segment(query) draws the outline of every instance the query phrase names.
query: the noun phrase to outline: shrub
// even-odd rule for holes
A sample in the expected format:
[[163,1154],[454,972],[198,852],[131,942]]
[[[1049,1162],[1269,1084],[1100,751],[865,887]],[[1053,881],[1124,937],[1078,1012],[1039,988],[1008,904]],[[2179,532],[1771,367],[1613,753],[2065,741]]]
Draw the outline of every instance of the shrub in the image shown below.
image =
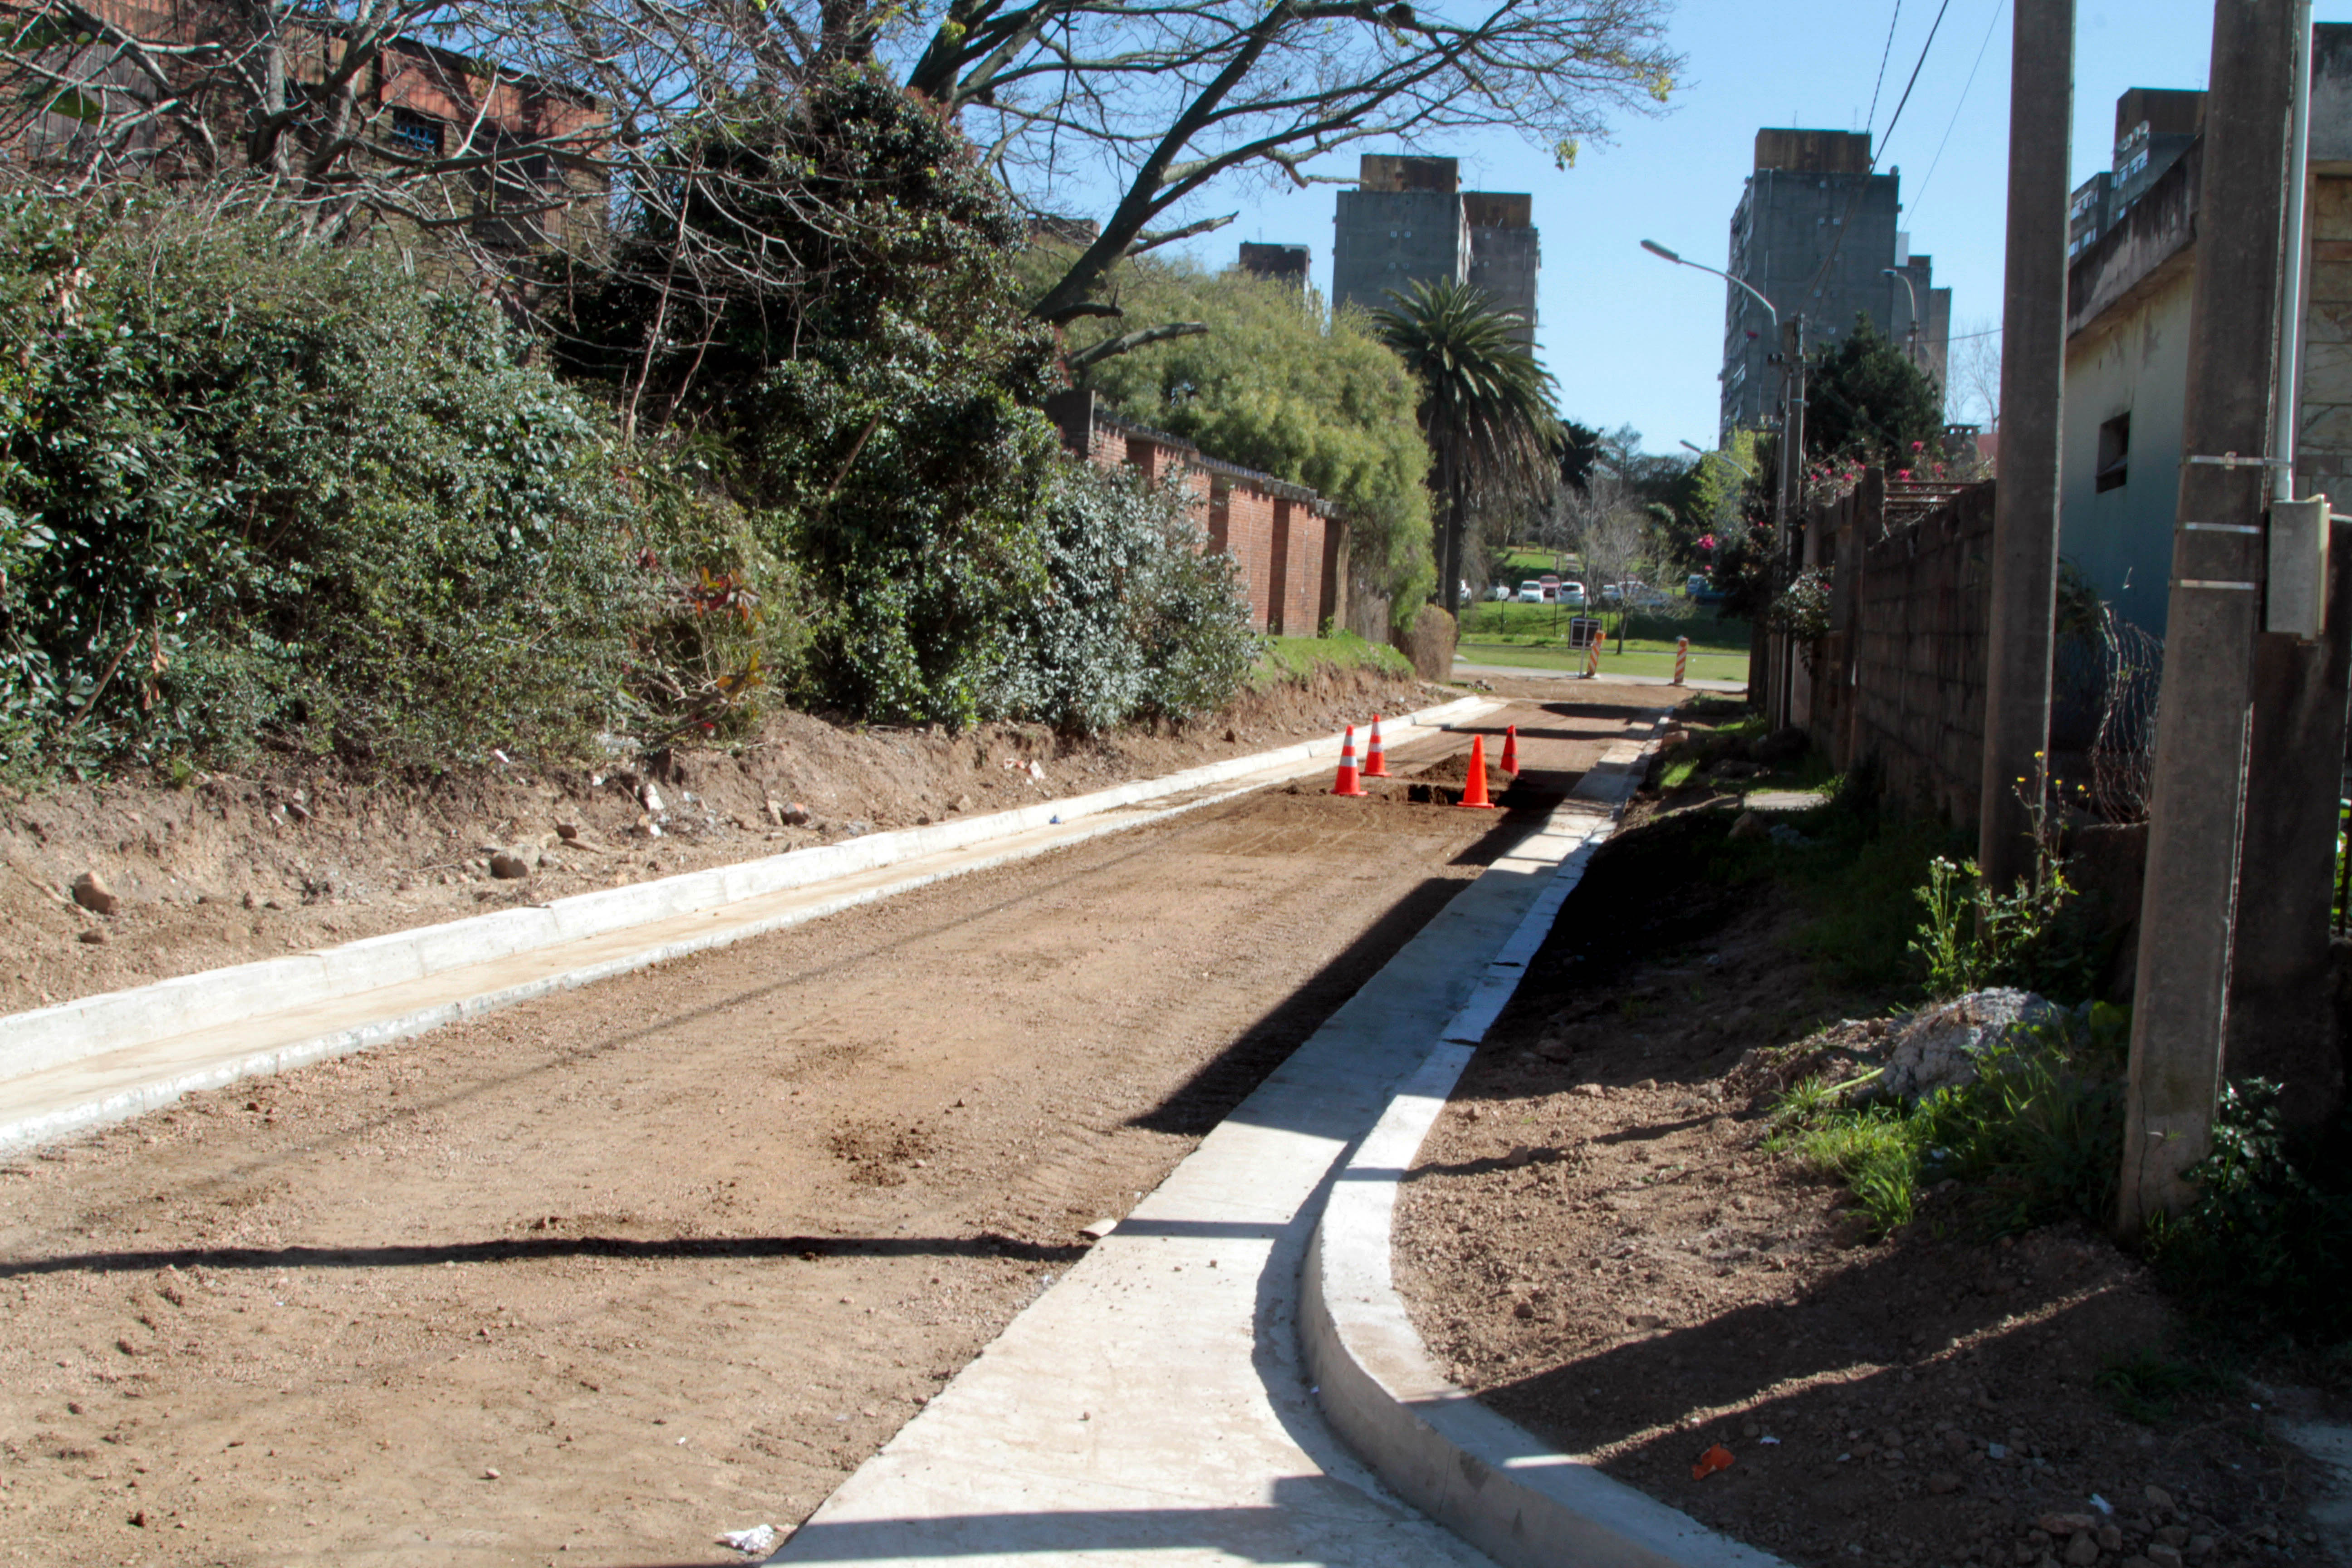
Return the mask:
[[1005,655],[990,696],[994,711],[1080,731],[1101,731],[1137,715],[1186,718],[1221,707],[1241,689],[1258,656],[1245,595],[1231,556],[1204,553],[1202,536],[1182,492],[1154,486],[1129,472],[1105,475],[1087,466],[1068,463],[1057,476],[1045,521],[1045,587],[1014,610],[1006,626]]
[[2208,1321],[2234,1331],[2271,1329],[2315,1345],[2339,1344],[2352,1335],[2352,1121],[2344,1116],[2309,1131],[2289,1130],[2279,1114],[2276,1084],[2251,1079],[2223,1087],[2210,1152],[2189,1173],[2199,1196],[2179,1218],[2151,1223],[2146,1248],[2160,1279]]
[[393,764],[436,766],[505,746],[566,749],[627,707],[632,608],[659,597],[659,584],[630,562],[631,503],[616,480],[609,436],[592,406],[533,367],[496,307],[476,293],[424,288],[390,254],[304,249],[260,226],[157,206],[107,219],[59,201],[18,194],[0,205],[0,745],[8,762],[241,755],[263,739]]

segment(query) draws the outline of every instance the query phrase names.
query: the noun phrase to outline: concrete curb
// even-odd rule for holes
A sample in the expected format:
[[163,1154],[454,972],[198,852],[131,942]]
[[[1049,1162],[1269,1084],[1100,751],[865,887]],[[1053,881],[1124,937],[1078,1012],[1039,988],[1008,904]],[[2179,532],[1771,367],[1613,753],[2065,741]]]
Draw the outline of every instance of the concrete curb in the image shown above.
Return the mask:
[[[1686,1515],[1548,1446],[1444,1378],[1432,1363],[1395,1290],[1391,1268],[1391,1226],[1397,1189],[1475,1047],[1510,997],[1608,827],[1602,827],[1564,862],[1474,993],[1341,1170],[1317,1227],[1303,1269],[1300,1333],[1321,1408],[1333,1427],[1399,1494],[1507,1568],[1779,1568],[1779,1559],[1707,1530]],[[1576,793],[1611,804],[1612,824],[1645,771],[1655,736],[1605,775],[1596,768]]]
[[[1342,738],[1333,735],[1079,796],[829,845],[368,939],[311,952],[196,973],[0,1018],[0,1149],[18,1147],[158,1109],[185,1093],[371,1047],[538,996],[741,941],[912,889],[1159,821],[1298,776],[1338,752]],[[37,1075],[142,1050],[152,1055],[152,1070],[133,1070],[34,1108],[5,1106],[6,1090]],[[1387,721],[1395,744],[1403,745],[1499,709],[1501,703],[1468,697]],[[1173,803],[1155,812],[1131,809],[1156,800]],[[836,897],[809,895],[838,882]]]

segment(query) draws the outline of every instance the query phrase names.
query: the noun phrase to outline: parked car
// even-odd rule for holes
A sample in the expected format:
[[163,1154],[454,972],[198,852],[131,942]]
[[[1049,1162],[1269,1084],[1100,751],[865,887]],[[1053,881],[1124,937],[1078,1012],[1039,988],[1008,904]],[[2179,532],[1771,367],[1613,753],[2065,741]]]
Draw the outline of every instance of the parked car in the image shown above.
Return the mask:
[[1618,602],[1638,608],[1654,609],[1664,607],[1670,603],[1669,597],[1662,591],[1640,581],[1631,580],[1612,585],[1616,590]]
[[1557,602],[1566,607],[1580,610],[1587,607],[1588,600],[1585,585],[1580,582],[1570,580],[1558,582],[1556,595]]
[[1691,604],[1701,606],[1717,606],[1722,604],[1726,596],[1722,591],[1715,587],[1708,577],[1703,574],[1694,574],[1686,579],[1685,594]]
[[1520,584],[1517,596],[1518,602],[1539,605],[1547,602],[1547,595],[1543,584],[1538,580],[1527,580]]
[[1491,602],[1503,602],[1510,600],[1513,596],[1513,591],[1507,583],[1496,583],[1490,586],[1486,597]]

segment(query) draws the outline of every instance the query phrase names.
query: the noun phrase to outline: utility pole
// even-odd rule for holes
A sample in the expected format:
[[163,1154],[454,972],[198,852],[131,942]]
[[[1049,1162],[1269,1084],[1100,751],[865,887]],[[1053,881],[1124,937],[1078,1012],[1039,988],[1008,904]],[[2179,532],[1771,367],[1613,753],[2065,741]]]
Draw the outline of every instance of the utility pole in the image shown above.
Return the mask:
[[[2263,608],[2275,354],[2294,58],[2296,0],[2218,0],[2205,125],[2200,236],[2188,345],[2187,405],[2133,1021],[2118,1228],[2135,1236],[2153,1215],[2179,1212],[2192,1196],[2184,1173],[2208,1152],[2225,1031],[2251,721],[2252,664]],[[2004,446],[2021,421],[2011,407]]]
[[2072,0],[2015,0],[2013,20],[2001,398],[2004,418],[1996,489],[1978,859],[1983,886],[2004,892],[2034,868],[2033,818],[2021,788],[2040,802],[2049,728],[2060,500],[2060,437],[2067,281],[2067,236],[2074,6]]
[[[2336,523],[2321,562],[2306,552],[2300,563],[2322,588],[2314,603],[2274,591],[2265,593],[2265,629],[2257,637],[2252,666],[2250,755],[2263,761],[2249,770],[2223,1064],[2228,1078],[2258,1076],[2282,1084],[2281,1112],[2289,1122],[2324,1121],[2342,1104],[2344,1081],[2328,976],[2337,812],[2352,671],[2352,523]],[[2305,243],[2312,61],[2311,0],[2297,0],[2295,60],[2273,436],[2270,578],[2276,583],[2290,542],[2317,544],[2329,527],[2327,497],[2305,498],[2305,533],[2281,529],[2279,503],[2294,501],[2294,464],[2299,423],[2301,334],[2310,256]]]
[[1780,442],[1777,520],[1778,547],[1769,578],[1766,603],[1759,611],[1759,626],[1764,629],[1767,651],[1767,694],[1761,708],[1771,729],[1786,727],[1791,714],[1793,641],[1787,634],[1770,631],[1765,625],[1772,604],[1790,581],[1800,560],[1796,536],[1801,519],[1804,458],[1805,368],[1802,347],[1804,318],[1801,311],[1780,324],[1784,392]]

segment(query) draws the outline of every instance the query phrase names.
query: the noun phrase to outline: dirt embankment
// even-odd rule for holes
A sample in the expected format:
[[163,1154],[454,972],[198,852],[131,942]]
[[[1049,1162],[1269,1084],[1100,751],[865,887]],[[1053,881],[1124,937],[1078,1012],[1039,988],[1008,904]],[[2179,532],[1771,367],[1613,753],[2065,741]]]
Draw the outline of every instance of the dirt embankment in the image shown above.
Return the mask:
[[[1376,711],[1406,712],[1461,695],[1361,670],[1330,671],[1246,695],[1225,714],[1183,726],[1142,727],[1074,742],[1038,726],[990,725],[967,733],[839,726],[803,713],[784,713],[740,748],[618,756],[603,767],[543,772],[520,764],[425,783],[345,778],[324,767],[289,766],[253,776],[203,775],[180,787],[153,779],[68,785],[34,796],[0,798],[0,1012],[16,1011],[142,983],[924,822],[1076,795],[1318,734]],[[121,902],[102,916],[75,903],[71,885],[92,872]],[[510,854],[525,876],[494,876],[492,858]]]
[[[1737,1066],[1749,1049],[1842,1017],[1881,1014],[1886,996],[1822,991],[1790,948],[1802,912],[1769,883],[1710,879],[1706,854],[1661,855],[1637,828],[1603,848],[1423,1149],[1398,1207],[1398,1283],[1422,1335],[1454,1378],[1507,1416],[1714,1527],[1801,1564],[2211,1567],[2330,1560],[2305,1514],[2315,1487],[2297,1452],[2266,1432],[2278,1396],[2202,1371],[2172,1310],[2135,1260],[2072,1223],[1991,1241],[1948,1191],[1927,1194],[1916,1222],[1875,1243],[1841,1185],[1765,1147],[1772,1089]],[[1693,1468],[1717,1444],[1733,1464],[1698,1478]]]

